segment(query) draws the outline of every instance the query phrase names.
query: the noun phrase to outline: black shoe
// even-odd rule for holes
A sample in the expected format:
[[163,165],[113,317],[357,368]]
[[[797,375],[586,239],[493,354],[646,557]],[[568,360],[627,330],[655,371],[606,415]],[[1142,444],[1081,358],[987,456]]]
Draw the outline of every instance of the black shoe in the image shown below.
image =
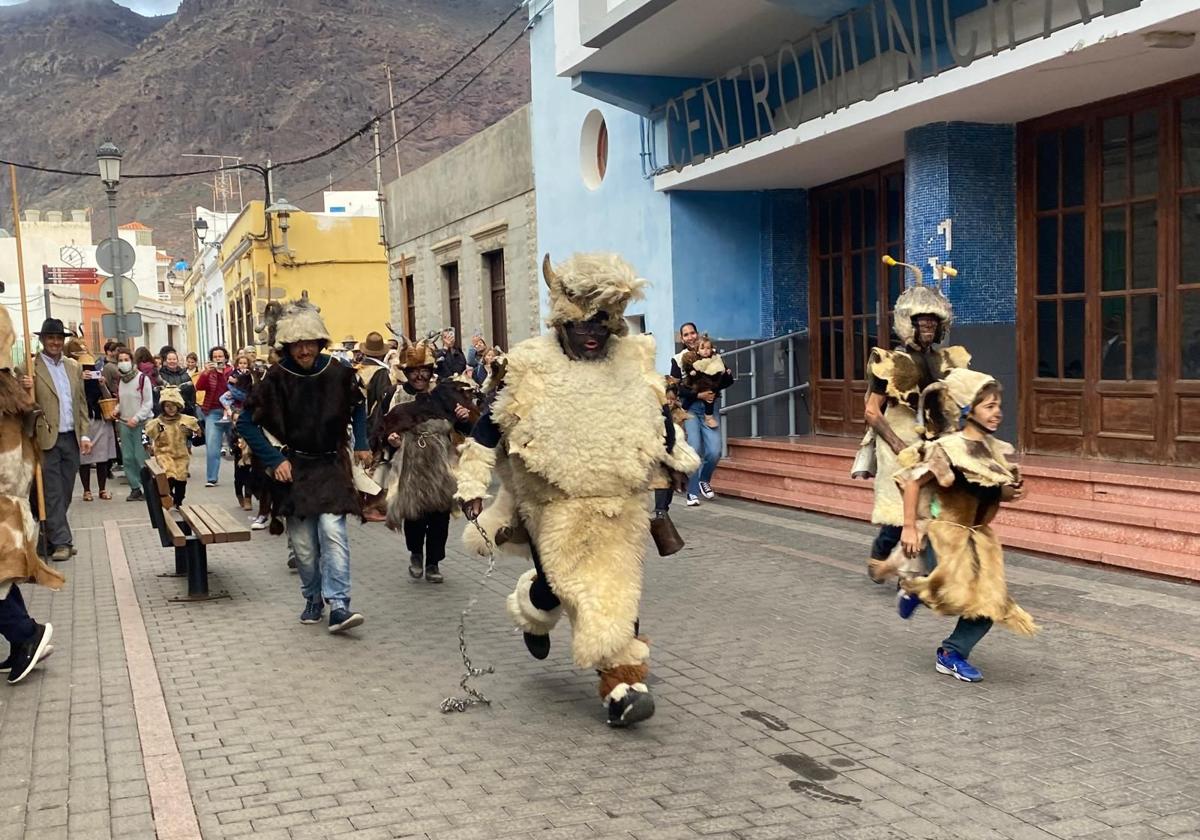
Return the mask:
[[410,557],[410,565],[408,570],[411,577],[420,580],[424,574],[424,560],[423,555],[414,553]]
[[[619,699],[610,699],[608,703],[608,711],[607,722],[610,726],[619,727],[625,727],[649,718],[654,714],[655,708],[653,697],[645,687],[637,688],[623,684],[627,690]],[[618,693],[615,688],[613,694]]]
[[523,632],[523,637],[525,645],[530,654],[536,659],[543,660],[547,658],[549,654],[551,645],[549,635],[538,635],[527,632]]
[[130,492],[126,499],[127,502],[140,501],[144,499],[143,492],[139,489],[135,489]]
[[48,623],[44,625],[35,623],[35,633],[30,640],[22,644],[14,645],[10,657],[10,664],[11,670],[7,680],[10,685],[18,684],[33,671],[38,662],[44,657],[46,648],[49,644],[53,634],[53,626]]
[[442,583],[444,579],[436,564],[431,564],[426,567],[424,574],[426,581],[432,583]]
[[[13,654],[11,649],[7,658],[0,662],[0,673],[6,674],[12,672]],[[55,652],[55,646],[52,644],[48,644],[38,662],[40,664],[48,659]]]
[[289,556],[287,563],[287,568],[294,570],[298,570],[298,562],[297,558],[293,556]]
[[332,634],[340,633],[362,624],[365,619],[361,614],[342,608],[331,609],[329,620],[329,632]]

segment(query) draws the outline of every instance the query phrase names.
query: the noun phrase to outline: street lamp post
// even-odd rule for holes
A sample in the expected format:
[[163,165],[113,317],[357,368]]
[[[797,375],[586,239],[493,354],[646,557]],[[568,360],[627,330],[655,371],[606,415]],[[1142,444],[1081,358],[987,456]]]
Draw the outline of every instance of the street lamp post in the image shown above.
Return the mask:
[[[285,254],[289,254],[288,241],[288,232],[290,225],[290,216],[292,212],[300,212],[300,208],[293,205],[280,195],[264,210],[268,218],[274,217],[282,235],[281,251]],[[271,265],[275,265],[275,256],[278,250],[274,244],[273,237],[269,243],[271,252]],[[271,299],[271,271],[268,271],[266,289],[268,303]]]
[[110,141],[105,141],[96,152],[100,177],[105,186],[110,234],[110,238],[115,241],[112,247],[115,262],[113,269],[114,310],[117,339],[121,344],[126,344],[127,338],[122,284],[125,268],[120,261],[120,248],[115,245],[119,235],[116,212],[116,193],[119,182],[122,153],[118,147]]
[[198,216],[195,221],[193,227],[198,244],[196,249],[197,253],[203,248],[208,232],[208,224],[206,220]]

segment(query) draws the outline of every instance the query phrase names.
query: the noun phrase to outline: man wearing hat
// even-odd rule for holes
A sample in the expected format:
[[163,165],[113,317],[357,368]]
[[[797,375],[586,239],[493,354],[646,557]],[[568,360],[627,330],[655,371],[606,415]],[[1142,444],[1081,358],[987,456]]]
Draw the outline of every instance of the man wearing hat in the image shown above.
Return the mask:
[[23,376],[23,386],[34,389],[34,399],[41,412],[36,425],[37,442],[43,451],[43,466],[48,548],[52,549],[51,560],[66,561],[76,553],[68,520],[68,512],[82,455],[90,452],[92,443],[87,434],[89,423],[80,364],[64,353],[64,344],[68,335],[61,320],[47,317],[37,334],[43,349],[34,361],[34,377]]
[[[372,330],[358,346],[362,359],[358,374],[366,400],[366,409],[368,420],[368,434],[373,433],[374,416],[376,408],[384,398],[391,385],[389,370],[384,360],[389,348],[381,333]],[[386,407],[379,412],[386,412]]]

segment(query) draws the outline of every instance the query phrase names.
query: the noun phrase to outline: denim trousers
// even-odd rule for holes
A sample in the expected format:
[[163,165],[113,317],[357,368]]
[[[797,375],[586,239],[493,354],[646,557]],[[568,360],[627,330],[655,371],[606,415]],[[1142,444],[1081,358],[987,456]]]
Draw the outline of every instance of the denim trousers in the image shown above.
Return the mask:
[[721,438],[720,429],[710,428],[704,424],[704,402],[697,400],[688,410],[688,416],[684,421],[684,429],[688,444],[701,456],[701,467],[688,478],[687,494],[700,497],[700,482],[709,482],[721,457]]
[[221,447],[226,433],[227,425],[220,422],[224,415],[223,408],[204,410],[204,424],[206,456],[206,481],[215,484],[218,480],[221,461]]
[[349,609],[351,588],[350,561],[346,516],[342,514],[322,514],[305,517],[293,516],[287,518],[287,533],[297,560],[302,593],[308,601],[324,600],[333,609]]

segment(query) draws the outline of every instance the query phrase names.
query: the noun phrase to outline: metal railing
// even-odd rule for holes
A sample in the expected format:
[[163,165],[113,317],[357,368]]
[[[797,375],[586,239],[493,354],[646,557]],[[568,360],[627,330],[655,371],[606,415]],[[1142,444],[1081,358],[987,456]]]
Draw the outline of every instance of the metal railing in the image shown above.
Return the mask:
[[[784,397],[788,399],[787,414],[788,435],[796,435],[796,396],[805,394],[809,388],[808,381],[798,384],[795,347],[797,339],[808,338],[808,329],[801,329],[790,333],[720,353],[725,362],[741,354],[749,354],[748,376],[749,384],[749,395],[747,399],[721,407],[718,412],[724,417],[731,412],[750,408],[750,437],[758,437],[760,425],[760,406],[767,402]],[[787,369],[786,386],[763,394],[758,393],[759,384],[758,351],[766,347],[782,344],[783,361]],[[728,456],[728,423],[721,422],[722,457]]]

